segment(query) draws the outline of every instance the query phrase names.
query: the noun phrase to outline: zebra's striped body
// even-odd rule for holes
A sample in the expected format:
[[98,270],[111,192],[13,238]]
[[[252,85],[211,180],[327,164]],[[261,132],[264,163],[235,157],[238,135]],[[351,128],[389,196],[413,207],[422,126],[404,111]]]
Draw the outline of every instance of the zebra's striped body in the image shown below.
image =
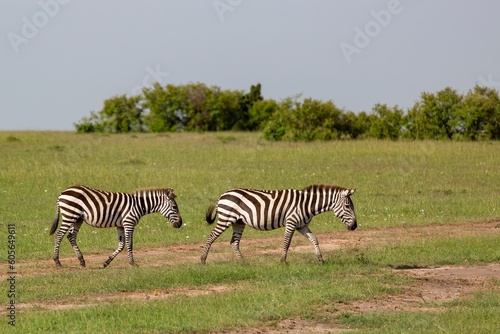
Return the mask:
[[133,194],[109,192],[90,188],[81,185],[68,188],[61,193],[57,202],[57,211],[50,232],[50,236],[56,232],[61,215],[62,222],[55,236],[54,259],[56,266],[61,266],[59,259],[59,248],[64,235],[69,231],[68,238],[82,266],[85,267],[85,260],[76,242],[76,238],[83,221],[92,226],[103,228],[116,227],[118,234],[118,247],[115,251],[103,265],[105,267],[127,246],[129,263],[135,265],[132,252],[133,246],[133,232],[141,217],[150,213],[159,212],[172,223],[174,227],[178,228],[182,226],[182,221],[175,198],[174,189],[153,189],[137,190]]
[[349,230],[355,230],[357,226],[353,203],[350,198],[356,189],[348,189],[336,186],[326,185],[314,185],[301,190],[290,189],[286,190],[275,190],[233,189],[226,192],[220,196],[217,206],[212,206],[207,210],[206,219],[209,224],[213,223],[218,213],[218,222],[215,228],[208,237],[201,258],[201,262],[205,263],[208,253],[213,242],[227,229],[232,225],[233,233],[231,244],[238,258],[242,258],[239,245],[244,228],[248,225],[259,230],[271,230],[285,226],[285,234],[281,262],[285,262],[288,250],[293,235],[296,229],[313,243],[318,262],[323,262],[317,239],[308,226],[313,216],[331,210],[345,224]]

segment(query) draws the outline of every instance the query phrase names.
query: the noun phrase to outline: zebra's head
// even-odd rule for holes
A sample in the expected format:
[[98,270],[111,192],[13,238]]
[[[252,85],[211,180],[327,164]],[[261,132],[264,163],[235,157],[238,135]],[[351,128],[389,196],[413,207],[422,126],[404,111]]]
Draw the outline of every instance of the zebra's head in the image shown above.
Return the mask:
[[348,230],[352,231],[357,228],[357,224],[356,217],[354,209],[354,205],[350,197],[357,189],[342,189],[340,192],[340,196],[333,210],[336,216],[346,225]]
[[182,220],[181,216],[179,212],[178,206],[175,200],[176,196],[172,188],[168,188],[162,193],[163,200],[161,205],[159,211],[163,216],[169,220],[173,227],[178,228],[182,227]]

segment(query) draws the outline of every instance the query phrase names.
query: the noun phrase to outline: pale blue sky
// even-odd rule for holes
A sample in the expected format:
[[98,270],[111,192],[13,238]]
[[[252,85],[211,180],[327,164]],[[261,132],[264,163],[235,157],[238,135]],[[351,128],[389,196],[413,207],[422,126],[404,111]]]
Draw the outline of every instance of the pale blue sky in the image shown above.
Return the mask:
[[475,1],[387,0],[376,1],[208,0],[149,1],[113,0],[108,1],[54,0],[20,1],[8,0],[0,3],[0,47],[1,53],[0,88],[0,130],[74,130],[73,123],[101,108],[104,100],[115,95],[134,93],[156,80],[163,84],[185,84],[191,82],[201,82],[227,89],[249,90],[250,85],[261,82],[264,97],[278,100],[301,93],[304,97],[331,100],[339,107],[354,111],[370,111],[374,103],[385,103],[405,108],[411,107],[423,91],[434,92],[449,86],[464,92],[478,83],[500,89],[500,1]]

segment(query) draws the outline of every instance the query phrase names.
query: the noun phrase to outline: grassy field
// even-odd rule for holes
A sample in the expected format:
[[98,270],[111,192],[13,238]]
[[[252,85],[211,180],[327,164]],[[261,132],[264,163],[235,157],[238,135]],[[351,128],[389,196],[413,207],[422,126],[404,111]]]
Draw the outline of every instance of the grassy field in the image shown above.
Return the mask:
[[[500,305],[499,279],[491,281],[487,288],[457,301],[438,303],[446,312],[402,312],[357,314],[332,312],[336,305],[356,300],[369,300],[400,292],[408,283],[408,279],[394,273],[391,268],[408,265],[429,266],[475,264],[500,263],[499,235],[430,236],[423,239],[366,246],[361,242],[352,247],[325,251],[325,266],[316,265],[312,246],[303,253],[291,251],[288,266],[279,265],[279,255],[251,256],[256,248],[244,248],[245,240],[281,238],[284,231],[262,232],[246,229],[242,241],[243,253],[250,257],[244,265],[236,261],[229,247],[230,232],[223,234],[216,244],[223,244],[228,256],[218,258],[211,253],[206,267],[179,257],[177,263],[158,265],[148,262],[137,268],[128,268],[124,252],[105,270],[96,269],[117,246],[116,229],[97,229],[84,225],[77,239],[88,264],[88,269],[78,269],[70,246],[66,239],[61,246],[62,270],[52,268],[53,239],[48,234],[58,194],[69,185],[82,184],[107,190],[128,192],[145,187],[173,187],[178,196],[178,202],[185,225],[179,230],[172,228],[159,213],[143,217],[134,235],[136,257],[148,249],[160,252],[168,247],[187,247],[197,258],[211,227],[204,225],[204,211],[226,190],[235,186],[268,189],[299,188],[318,183],[335,184],[358,189],[353,197],[360,231],[381,231],[439,226],[445,231],[468,223],[500,220],[500,142],[434,142],[344,141],[305,143],[275,143],[262,140],[258,134],[246,133],[87,135],[52,132],[0,132],[0,236],[7,253],[7,223],[16,225],[16,264],[19,271],[16,286],[16,301],[20,307],[15,328],[20,332],[108,333],[213,332],[272,327],[281,320],[299,318],[363,332],[397,333],[448,332],[458,333],[493,332],[499,323]],[[344,234],[345,227],[329,212],[313,218],[312,232]],[[158,300],[114,297],[132,293],[171,294],[170,298]],[[3,305],[8,305],[6,280],[2,278]],[[76,299],[78,307],[59,307],[55,313],[48,305],[72,305]],[[278,251],[282,243],[278,241],[269,248]],[[171,258],[184,254],[173,250]],[[103,300],[97,296],[115,296]],[[216,293],[200,293],[216,289]]]

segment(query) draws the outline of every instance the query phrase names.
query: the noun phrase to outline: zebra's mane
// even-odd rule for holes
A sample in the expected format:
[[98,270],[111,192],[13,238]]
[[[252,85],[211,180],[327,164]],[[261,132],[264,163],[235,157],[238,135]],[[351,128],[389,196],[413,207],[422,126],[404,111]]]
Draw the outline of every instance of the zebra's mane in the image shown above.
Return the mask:
[[346,188],[339,186],[335,185],[317,184],[316,185],[312,185],[308,186],[302,190],[307,192],[312,191],[337,191],[346,190]]
[[174,193],[173,189],[169,188],[140,188],[142,189],[138,189],[133,192],[133,195],[140,196],[146,195],[149,194],[154,194],[156,195],[165,194],[171,198],[175,198],[176,196]]

